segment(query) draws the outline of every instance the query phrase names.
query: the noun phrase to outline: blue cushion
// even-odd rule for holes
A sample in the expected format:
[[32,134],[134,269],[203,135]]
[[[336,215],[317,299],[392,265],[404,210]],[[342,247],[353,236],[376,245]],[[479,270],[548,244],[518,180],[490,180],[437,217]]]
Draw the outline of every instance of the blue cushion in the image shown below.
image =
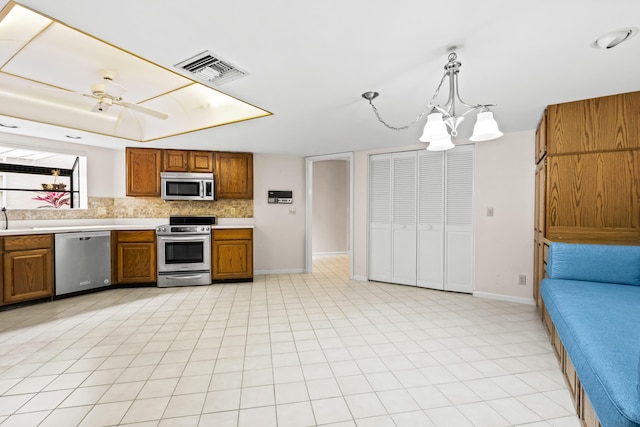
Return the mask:
[[584,389],[603,427],[640,427],[640,367],[638,362],[640,358],[640,287],[603,283],[546,278],[542,281],[541,292],[544,303]]
[[547,275],[551,278],[632,285],[640,286],[640,246],[626,246],[560,243],[554,242],[550,245],[547,269]]

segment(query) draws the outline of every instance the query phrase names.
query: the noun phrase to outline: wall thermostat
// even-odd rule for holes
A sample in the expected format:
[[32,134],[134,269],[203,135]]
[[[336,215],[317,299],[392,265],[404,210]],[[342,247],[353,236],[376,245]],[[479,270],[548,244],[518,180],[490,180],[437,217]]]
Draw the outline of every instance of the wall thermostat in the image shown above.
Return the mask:
[[292,204],[292,191],[278,191],[268,190],[268,203],[273,204]]

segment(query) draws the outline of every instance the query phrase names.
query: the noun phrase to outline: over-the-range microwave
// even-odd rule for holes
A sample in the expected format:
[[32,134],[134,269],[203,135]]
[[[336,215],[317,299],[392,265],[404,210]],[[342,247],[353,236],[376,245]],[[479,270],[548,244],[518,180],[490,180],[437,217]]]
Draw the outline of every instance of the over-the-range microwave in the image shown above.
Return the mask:
[[210,173],[165,172],[161,172],[161,196],[163,200],[198,200],[211,201],[215,200],[215,194],[214,175]]

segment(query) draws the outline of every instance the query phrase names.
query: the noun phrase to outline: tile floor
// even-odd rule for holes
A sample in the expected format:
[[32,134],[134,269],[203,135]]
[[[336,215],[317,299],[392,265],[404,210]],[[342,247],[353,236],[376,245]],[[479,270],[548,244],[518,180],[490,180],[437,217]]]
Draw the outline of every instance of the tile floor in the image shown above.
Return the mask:
[[0,312],[0,423],[1,427],[134,426],[264,426],[297,427],[321,425],[328,426],[579,426],[561,373],[534,307],[397,285],[348,281],[348,259],[334,256],[316,259],[313,273],[258,276],[253,284],[229,284],[206,287],[119,289]]

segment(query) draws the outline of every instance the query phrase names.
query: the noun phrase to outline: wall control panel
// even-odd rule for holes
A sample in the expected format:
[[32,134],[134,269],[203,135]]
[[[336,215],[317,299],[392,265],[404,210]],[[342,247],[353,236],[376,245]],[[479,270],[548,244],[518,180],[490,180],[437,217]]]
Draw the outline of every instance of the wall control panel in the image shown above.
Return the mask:
[[292,204],[292,191],[278,191],[268,190],[268,203],[273,204]]

